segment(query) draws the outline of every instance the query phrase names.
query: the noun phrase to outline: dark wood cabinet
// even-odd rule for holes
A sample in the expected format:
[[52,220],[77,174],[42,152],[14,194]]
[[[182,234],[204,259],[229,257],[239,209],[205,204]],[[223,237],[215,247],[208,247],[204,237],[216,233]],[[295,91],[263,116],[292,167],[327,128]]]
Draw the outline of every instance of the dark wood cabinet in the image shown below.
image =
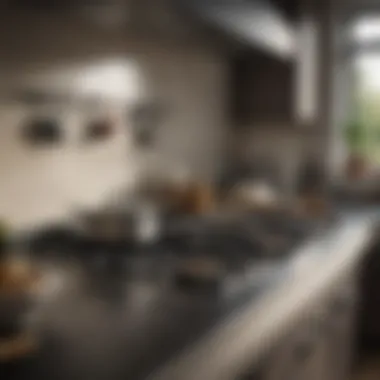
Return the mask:
[[273,125],[279,124],[290,125],[294,124],[295,98],[295,66],[294,62],[286,62],[274,59],[264,53],[250,51],[236,57],[232,63],[231,83],[232,105],[232,118],[235,124],[239,126],[268,124]]
[[363,271],[360,282],[360,317],[358,323],[360,337],[360,350],[364,353],[378,350],[380,346],[380,294],[379,290],[380,286],[380,239],[376,238],[363,264]]

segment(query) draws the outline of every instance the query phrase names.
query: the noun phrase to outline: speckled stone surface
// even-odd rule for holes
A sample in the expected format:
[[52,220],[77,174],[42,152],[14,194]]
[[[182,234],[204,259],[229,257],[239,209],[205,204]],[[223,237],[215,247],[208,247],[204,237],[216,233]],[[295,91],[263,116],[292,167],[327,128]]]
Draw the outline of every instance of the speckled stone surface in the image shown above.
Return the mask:
[[[220,292],[183,292],[173,286],[165,266],[153,275],[149,270],[152,261],[142,261],[135,265],[136,273],[130,271],[131,263],[125,255],[89,254],[80,257],[54,254],[36,260],[44,271],[45,286],[41,287],[34,316],[40,349],[35,355],[8,366],[7,370],[13,380],[53,379],[130,380],[154,379],[177,380],[217,380],[234,378],[238,369],[255,362],[268,344],[273,344],[281,329],[286,329],[300,311],[313,301],[314,295],[328,290],[339,274],[360,259],[361,253],[371,234],[372,220],[362,216],[346,215],[334,227],[304,244],[291,255],[268,266],[259,261],[252,268],[252,272],[234,279]],[[246,281],[244,287],[238,284],[242,278]],[[163,258],[152,257],[153,262]]]

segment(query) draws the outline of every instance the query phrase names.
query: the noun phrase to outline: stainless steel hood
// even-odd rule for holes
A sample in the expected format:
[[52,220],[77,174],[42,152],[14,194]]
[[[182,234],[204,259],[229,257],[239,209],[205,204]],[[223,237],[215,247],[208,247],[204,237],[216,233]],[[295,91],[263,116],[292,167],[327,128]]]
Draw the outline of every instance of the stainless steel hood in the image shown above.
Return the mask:
[[[173,19],[187,21],[187,13],[191,13],[199,19],[204,21],[206,25],[222,32],[227,36],[237,39],[245,44],[267,52],[279,58],[290,59],[295,55],[295,30],[278,7],[269,0],[96,0],[4,0],[0,0],[1,10],[6,9],[26,11],[45,11],[54,13],[75,14],[83,16],[92,21],[115,28],[122,27],[133,28],[134,23],[138,25],[140,29],[151,29],[154,25],[173,22]],[[168,33],[176,34],[176,28],[166,27]],[[191,24],[192,28],[196,29],[200,26],[196,22]]]
[[258,48],[281,58],[290,59],[295,55],[295,41],[296,35],[294,30],[291,25],[277,8],[268,0],[182,0],[206,21],[218,27],[230,35],[240,40],[253,47]]
[[118,27],[125,24],[130,6],[131,0],[51,0],[0,0],[0,10],[6,11],[25,12],[33,14],[39,13],[46,16],[59,14],[66,15],[80,15],[101,25],[109,25]]

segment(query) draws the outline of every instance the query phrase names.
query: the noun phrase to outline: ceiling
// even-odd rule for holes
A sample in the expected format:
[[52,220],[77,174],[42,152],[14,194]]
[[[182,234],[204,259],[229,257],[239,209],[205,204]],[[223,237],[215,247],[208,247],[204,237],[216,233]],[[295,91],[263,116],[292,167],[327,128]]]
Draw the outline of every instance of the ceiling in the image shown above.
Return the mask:
[[85,6],[98,6],[126,5],[131,1],[123,0],[97,0],[96,2],[89,0],[6,0],[2,1],[8,8],[15,9],[42,10],[52,10],[73,9]]
[[124,24],[130,9],[131,4],[135,4],[135,0],[49,0],[0,0],[1,13],[15,13],[19,12],[52,14],[78,15],[101,24],[107,24],[115,26]]
[[[55,11],[68,11],[79,12],[92,10],[96,10],[109,12],[114,11],[122,14],[127,13],[132,8],[143,8],[160,2],[187,3],[191,3],[191,0],[182,0],[180,1],[170,0],[92,0],[0,0],[0,5],[4,9],[14,10]],[[331,0],[355,12],[366,12],[380,11],[380,0]],[[286,15],[293,17],[297,13],[297,9],[302,0],[268,0],[281,8]],[[245,3],[254,2],[257,0],[238,0]],[[230,3],[237,0],[223,0],[227,3]]]

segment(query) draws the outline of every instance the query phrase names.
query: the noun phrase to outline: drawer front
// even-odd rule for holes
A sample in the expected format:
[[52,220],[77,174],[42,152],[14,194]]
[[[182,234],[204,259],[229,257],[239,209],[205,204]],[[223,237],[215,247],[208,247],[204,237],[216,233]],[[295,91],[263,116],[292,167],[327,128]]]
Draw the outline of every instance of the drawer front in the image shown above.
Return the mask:
[[354,341],[355,321],[358,299],[357,276],[354,272],[346,274],[335,282],[328,291],[318,297],[313,306],[295,321],[292,328],[283,337],[279,337],[279,341],[259,367],[238,380],[345,380],[350,378],[350,365],[352,361],[352,352]]
[[316,379],[325,380],[318,374],[321,360],[321,349],[323,338],[322,326],[319,316],[312,315],[293,330],[272,355],[266,370],[265,380],[309,380]]

